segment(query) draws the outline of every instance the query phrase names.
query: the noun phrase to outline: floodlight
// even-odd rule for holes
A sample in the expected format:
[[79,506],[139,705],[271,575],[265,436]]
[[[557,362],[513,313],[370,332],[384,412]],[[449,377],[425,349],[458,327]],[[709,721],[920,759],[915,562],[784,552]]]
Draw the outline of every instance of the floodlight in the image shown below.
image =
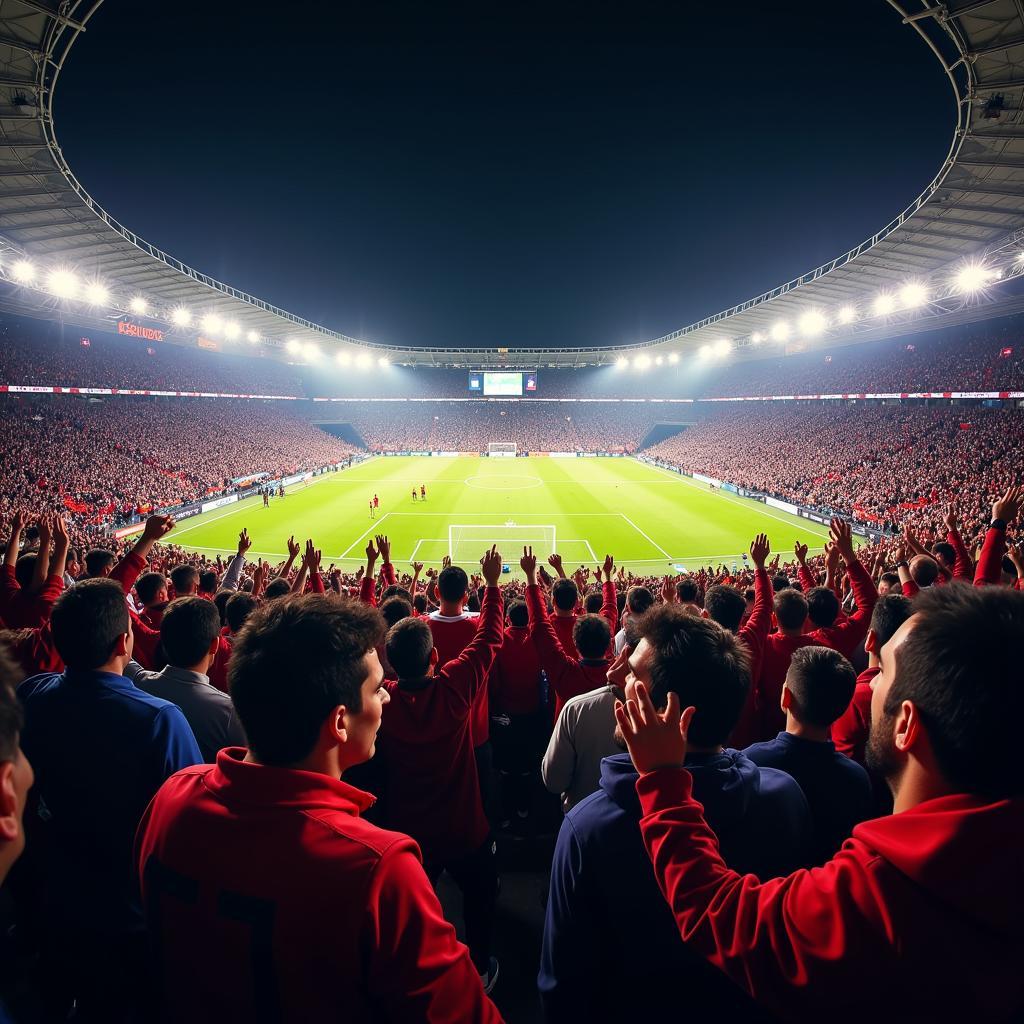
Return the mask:
[[365,353],[361,353],[356,356],[355,362],[357,367],[361,369],[368,369],[371,365],[372,361],[369,355]]
[[302,346],[296,339],[288,339],[285,346],[287,352],[294,355],[300,353]]
[[249,330],[246,336],[249,343],[255,344],[260,341],[260,337],[257,331],[253,330]]
[[820,336],[828,328],[828,322],[826,317],[818,310],[811,310],[801,316],[799,323],[799,328],[802,335],[809,338]]
[[709,344],[703,344],[698,351],[698,357],[702,359],[706,359],[710,357],[712,353],[712,346]]
[[754,332],[751,337],[751,343],[755,345],[760,345],[765,339],[765,335],[761,332]]
[[787,321],[778,321],[772,326],[770,334],[771,338],[777,342],[784,342],[789,336],[791,328]]
[[378,357],[378,367],[384,368],[390,365],[390,360],[386,357]]
[[639,355],[634,360],[634,367],[641,370],[649,368],[652,362],[650,356],[646,355]]
[[229,321],[224,326],[224,333],[226,338],[230,340],[236,340],[240,335],[241,329],[238,323],[233,321]]
[[88,303],[95,306],[108,304],[110,297],[109,291],[105,286],[99,282],[92,282],[85,287],[85,298]]
[[659,366],[663,365],[664,360],[662,356],[658,355],[655,359],[655,365]]
[[624,369],[628,368],[629,364],[629,360],[624,356],[620,356],[615,363],[616,368],[620,369]]
[[723,358],[728,355],[732,348],[732,342],[727,339],[722,339],[715,343],[712,350],[713,353],[716,357]]
[[75,275],[68,270],[57,269],[50,272],[47,278],[47,289],[58,298],[68,299],[73,297],[79,289],[79,283]]
[[346,351],[338,351],[335,357],[338,364],[342,366],[348,366],[352,363],[352,358],[350,353]]
[[310,342],[303,345],[303,352],[306,357],[312,361],[314,361],[320,357],[320,350],[316,343]]
[[669,364],[678,364],[679,360],[679,354],[674,352],[669,354],[668,358]]
[[918,308],[927,302],[928,298],[928,292],[926,287],[922,284],[918,282],[910,282],[903,287],[900,292],[900,301],[904,308],[909,309]]
[[956,286],[959,291],[967,293],[977,292],[983,288],[993,276],[991,271],[982,264],[978,263],[972,263],[963,267],[956,275]]
[[201,325],[203,331],[208,335],[215,335],[220,334],[223,329],[223,322],[220,317],[215,314],[207,314],[202,318]]
[[186,307],[178,306],[171,311],[171,320],[174,325],[180,327],[187,327],[191,322],[191,316],[190,312]]
[[141,315],[147,314],[148,309],[148,305],[145,299],[140,296],[134,296],[129,303],[129,309],[134,313]]
[[887,315],[891,313],[895,310],[897,305],[895,297],[892,294],[883,292],[876,297],[873,304],[873,310],[876,315],[881,316]]
[[846,305],[839,309],[837,315],[837,322],[842,325],[847,325],[853,323],[856,319],[857,315],[856,308],[850,305]]
[[34,279],[36,272],[34,265],[29,260],[21,259],[14,263],[12,269],[12,276],[18,281],[24,283],[30,282]]

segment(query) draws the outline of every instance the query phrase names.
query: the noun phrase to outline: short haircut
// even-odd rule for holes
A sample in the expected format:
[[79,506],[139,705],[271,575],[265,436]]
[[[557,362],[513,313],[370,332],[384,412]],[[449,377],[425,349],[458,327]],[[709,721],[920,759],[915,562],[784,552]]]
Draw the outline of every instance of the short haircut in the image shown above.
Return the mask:
[[797,721],[803,724],[824,728],[829,726],[844,713],[851,702],[856,684],[856,674],[850,662],[840,653],[830,648],[821,646],[805,646],[796,650],[792,656],[785,683],[793,698],[792,714]]
[[521,600],[514,600],[507,606],[507,616],[510,624],[515,627],[520,628],[524,628],[528,626],[529,617],[528,612],[528,608],[525,602]]
[[693,706],[697,709],[688,732],[691,742],[698,746],[716,746],[724,743],[735,726],[750,689],[750,661],[745,647],[740,640],[713,620],[693,615],[676,604],[653,607],[638,623],[641,635],[654,650],[650,665],[650,694],[655,707],[664,707],[670,692],[677,693],[681,709]]
[[266,587],[264,593],[264,597],[268,600],[277,599],[288,595],[291,591],[289,582],[283,578],[278,578],[271,581]]
[[912,602],[906,597],[898,593],[891,593],[883,596],[878,599],[873,610],[870,625],[871,631],[875,634],[879,647],[888,642],[903,623],[913,612]]
[[218,612],[219,619],[222,626],[225,624],[225,609],[228,600],[234,595],[235,591],[222,589],[215,594],[212,601]]
[[704,606],[710,618],[731,632],[737,632],[746,609],[745,601],[742,595],[736,588],[729,585],[719,584],[709,587],[705,595]]
[[573,641],[580,656],[587,659],[599,659],[605,657],[611,640],[611,628],[607,619],[600,615],[594,614],[585,614],[578,617],[573,627]]
[[215,593],[218,583],[218,575],[216,571],[212,570],[204,570],[198,574],[198,581],[199,589],[205,593]]
[[910,561],[909,570],[914,581],[920,588],[930,587],[934,583],[939,574],[938,564],[935,559],[928,555],[917,555]]
[[465,597],[469,582],[466,572],[458,566],[448,566],[442,570],[438,576],[437,585],[438,592],[443,600],[453,602],[460,601]]
[[584,611],[587,613],[599,613],[603,604],[603,595],[599,592],[592,591],[586,594],[584,601]]
[[171,570],[170,578],[177,595],[185,595],[198,585],[199,571],[192,565],[185,564],[176,566]]
[[417,593],[413,599],[413,607],[421,615],[427,611],[428,605],[428,601],[425,594],[421,593]]
[[879,578],[879,585],[884,583],[893,589],[899,589],[901,585],[898,573],[886,571]]
[[925,728],[939,769],[955,790],[1000,799],[1024,795],[1024,779],[1019,770],[1019,724],[1024,714],[1024,688],[1021,684],[1020,653],[1024,646],[1024,593],[998,586],[973,587],[955,580],[947,585],[928,589],[914,598],[914,627],[896,653],[894,678],[884,700],[885,715],[896,716],[903,701],[912,701]]
[[385,643],[386,657],[399,679],[416,679],[426,675],[434,646],[433,635],[430,628],[423,619],[405,618],[394,625],[388,630]]
[[225,605],[224,612],[224,618],[227,625],[232,634],[238,633],[258,604],[257,600],[249,593],[238,592],[231,595]]
[[135,589],[138,596],[144,605],[148,605],[155,600],[161,589],[166,586],[167,580],[160,572],[150,571],[142,574],[136,582]]
[[24,675],[9,653],[5,644],[0,643],[0,762],[11,762],[17,759],[19,743],[19,735],[24,723],[22,708],[16,696],[15,688]]
[[87,671],[99,668],[111,658],[119,638],[129,631],[129,615],[124,592],[118,581],[102,578],[83,580],[64,592],[54,606],[51,619],[54,641],[57,651],[68,668]]
[[237,713],[253,753],[263,764],[285,766],[301,761],[314,749],[320,730],[333,708],[343,705],[355,714],[362,710],[361,687],[367,677],[366,657],[381,640],[384,625],[376,609],[357,602],[341,602],[327,595],[311,594],[274,601],[255,611],[234,643],[228,673],[229,687]]
[[774,600],[774,612],[780,628],[793,630],[802,628],[807,618],[808,606],[806,597],[799,591],[791,587],[775,594]]
[[694,580],[690,578],[686,578],[676,582],[676,594],[679,601],[683,603],[699,603],[700,589],[699,584]]
[[381,602],[379,608],[380,612],[388,628],[403,619],[412,616],[412,607],[408,600],[398,595],[394,595]]
[[114,565],[115,557],[113,553],[105,549],[92,549],[86,553],[84,560],[88,576],[94,578],[104,576],[109,568]]
[[188,596],[175,599],[169,604],[161,620],[160,633],[161,646],[169,664],[179,668],[188,668],[198,663],[207,653],[211,645],[220,632],[220,618],[216,607],[212,602],[197,596]]
[[577,605],[579,598],[577,586],[573,580],[560,578],[553,583],[551,592],[553,605],[558,609],[564,611],[572,611]]
[[933,545],[933,553],[938,558],[948,567],[952,567],[955,563],[956,559],[956,551],[952,544],[941,540]]
[[820,628],[828,628],[834,624],[840,610],[840,604],[839,599],[831,589],[823,586],[817,586],[809,590],[806,596],[807,604],[807,614],[813,624]]
[[411,601],[411,595],[408,589],[398,584],[390,584],[382,592],[380,596],[381,604],[390,597],[397,596],[403,598],[407,601]]
[[627,606],[631,613],[635,615],[641,615],[654,605],[655,601],[654,595],[647,586],[633,585],[627,591]]
[[31,582],[39,555],[34,552],[23,554],[17,558],[15,565],[15,578],[20,587],[25,588],[29,586]]
[[775,592],[791,588],[792,587],[792,583],[789,577],[785,574],[779,573],[772,578],[772,585]]

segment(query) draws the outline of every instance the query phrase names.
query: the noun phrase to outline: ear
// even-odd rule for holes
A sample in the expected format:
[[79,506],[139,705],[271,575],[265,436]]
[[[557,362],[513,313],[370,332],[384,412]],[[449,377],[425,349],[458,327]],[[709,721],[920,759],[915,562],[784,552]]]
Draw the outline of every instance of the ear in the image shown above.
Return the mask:
[[904,700],[901,704],[895,717],[894,728],[894,745],[901,754],[909,754],[919,747],[925,736],[920,714],[912,702]]
[[880,647],[876,633],[873,630],[869,629],[865,639],[865,651],[870,654],[880,655]]
[[781,709],[785,712],[791,708],[793,704],[793,698],[792,691],[784,684],[781,692],[780,703]]
[[11,842],[18,839],[21,829],[18,816],[18,802],[14,782],[14,763],[10,761],[0,763],[0,842]]
[[436,647],[432,649],[429,664],[434,667],[438,666],[439,660],[439,656]]
[[325,736],[332,746],[345,744],[348,740],[346,721],[347,709],[345,705],[339,705],[330,710],[324,725]]
[[209,647],[208,654],[212,659],[215,659],[220,647],[220,637],[219,635],[214,638]]

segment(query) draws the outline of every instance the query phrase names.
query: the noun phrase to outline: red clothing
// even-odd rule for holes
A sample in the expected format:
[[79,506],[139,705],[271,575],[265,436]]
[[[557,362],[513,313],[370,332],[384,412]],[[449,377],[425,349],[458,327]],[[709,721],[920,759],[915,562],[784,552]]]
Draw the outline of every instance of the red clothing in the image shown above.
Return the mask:
[[166,602],[158,605],[154,605],[144,609],[138,613],[140,620],[152,629],[159,631],[162,623],[162,619],[167,607],[170,602]]
[[755,695],[758,735],[755,741],[764,741],[772,738],[785,729],[786,720],[780,705],[782,690],[793,653],[798,649],[807,646],[825,646],[811,634],[787,635],[775,632],[766,638],[759,679],[756,686]]
[[[41,628],[13,630],[4,638],[11,654],[21,667],[25,678],[37,674],[63,671],[65,666],[54,645],[50,622],[48,620]],[[0,619],[0,630],[7,629],[6,624]]]
[[227,678],[232,649],[232,644],[230,636],[220,635],[218,649],[213,662],[209,667],[208,676],[210,681],[213,686],[224,693],[228,693],[228,683]]
[[1008,839],[1024,830],[1024,799],[991,801],[964,794],[929,800],[910,810],[860,824],[833,859],[823,866],[764,882],[730,871],[719,856],[717,839],[703,820],[701,805],[691,797],[691,775],[683,769],[663,769],[639,778],[637,786],[644,814],[640,828],[660,886],[687,946],[705,956],[768,1010],[794,1022],[822,1018],[838,1024],[876,1019],[883,1004],[885,1020],[1010,1020],[1024,1003],[1023,942],[1018,923],[1024,910],[1019,844]]
[[42,626],[49,618],[54,605],[64,589],[63,578],[59,575],[50,575],[45,579],[42,590],[36,594],[31,594],[17,583],[15,566],[4,564],[0,573],[0,615],[10,628],[37,628]]
[[129,606],[129,615],[132,623],[133,641],[133,658],[146,669],[157,671],[161,669],[165,664],[160,646],[160,632],[149,627],[140,618]]
[[509,627],[505,630],[503,643],[497,654],[489,675],[489,700],[494,711],[516,716],[532,714],[539,709],[541,692],[541,665],[535,646],[526,627]]
[[1001,582],[1002,574],[1002,561],[1006,551],[1005,534],[1005,528],[990,527],[986,533],[979,559],[975,570],[974,585],[994,585]]
[[879,672],[880,668],[868,668],[858,677],[853,697],[848,708],[833,724],[831,732],[832,741],[839,752],[864,765],[866,745],[870,726],[871,681]]
[[[500,1021],[500,1015],[485,995],[466,949],[457,940],[422,869],[416,845],[408,837],[383,830],[360,818],[374,798],[337,779],[314,773],[246,763],[244,748],[220,750],[215,765],[199,765],[176,773],[158,790],[139,827],[136,852],[144,906],[160,943],[162,986],[160,1008],[162,1020],[205,1022],[268,1018],[299,1021]],[[197,941],[216,955],[197,955]]]
[[471,712],[476,692],[486,686],[487,675],[502,640],[503,604],[499,588],[487,587],[477,632],[457,658],[444,663],[434,676],[419,680],[385,681],[392,702],[385,708],[378,741],[388,774],[381,805],[388,825],[412,836],[420,844],[428,864],[442,864],[477,850],[490,832],[482,804],[471,727]]
[[[457,616],[444,616],[438,611],[430,614],[427,618],[438,654],[438,666],[457,658],[473,639],[477,632],[479,621],[477,613],[463,612]],[[471,731],[474,747],[480,746],[489,740],[489,706],[487,686],[483,686],[475,693],[471,721]]]
[[856,651],[867,635],[873,610],[878,598],[878,594],[868,572],[858,560],[854,558],[847,570],[857,608],[854,614],[828,627],[819,627],[808,634],[811,638],[851,659]]
[[766,569],[758,569],[755,574],[755,599],[752,611],[740,628],[737,635],[742,640],[750,655],[751,688],[736,725],[730,736],[729,745],[740,750],[765,737],[761,736],[757,703],[757,686],[761,674],[765,648],[771,626],[773,601],[773,588]]
[[553,613],[550,617],[555,633],[563,650],[567,656],[575,660],[580,658],[573,639],[573,633],[577,617],[575,613],[570,616]]

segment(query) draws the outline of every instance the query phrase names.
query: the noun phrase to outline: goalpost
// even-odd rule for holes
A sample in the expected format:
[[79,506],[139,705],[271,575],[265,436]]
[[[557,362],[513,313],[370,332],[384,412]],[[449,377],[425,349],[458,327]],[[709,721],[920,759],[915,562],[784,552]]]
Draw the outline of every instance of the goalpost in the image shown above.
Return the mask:
[[556,527],[552,525],[510,525],[450,524],[448,530],[448,553],[454,564],[472,565],[478,562],[483,552],[495,544],[508,562],[517,564],[523,547],[531,545],[539,562],[543,563],[549,555],[556,552]]
[[488,457],[516,457],[517,453],[517,444],[514,442],[492,442],[488,444]]

